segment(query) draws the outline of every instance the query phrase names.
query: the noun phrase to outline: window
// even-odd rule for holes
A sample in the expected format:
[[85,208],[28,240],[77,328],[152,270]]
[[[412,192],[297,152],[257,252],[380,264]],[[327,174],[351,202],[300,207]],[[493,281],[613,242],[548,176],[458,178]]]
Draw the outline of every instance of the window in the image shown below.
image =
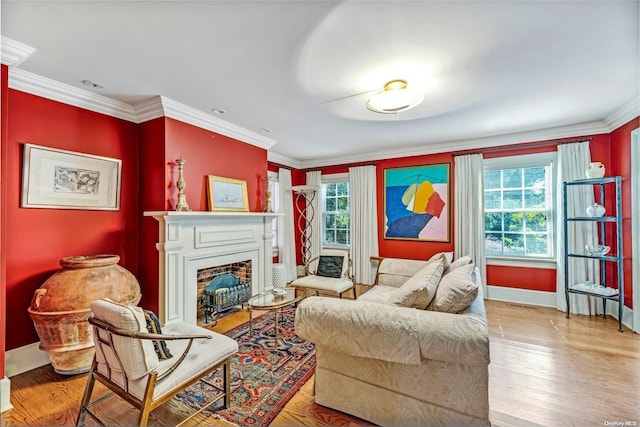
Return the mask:
[[[270,201],[270,207],[273,212],[280,212],[280,192],[279,177],[277,172],[268,171],[269,182],[269,186],[268,190],[271,192]],[[279,222],[278,217],[273,217],[273,239],[272,243],[274,254],[278,251],[279,247],[278,234],[278,224]]]
[[486,160],[484,173],[485,249],[487,257],[510,257],[550,259],[554,257],[554,221],[555,205],[553,192],[555,179],[553,166],[556,152],[531,155]]
[[322,212],[323,234],[323,246],[328,247],[332,246],[337,247],[342,247],[350,245],[350,203],[348,174],[337,174],[322,176]]

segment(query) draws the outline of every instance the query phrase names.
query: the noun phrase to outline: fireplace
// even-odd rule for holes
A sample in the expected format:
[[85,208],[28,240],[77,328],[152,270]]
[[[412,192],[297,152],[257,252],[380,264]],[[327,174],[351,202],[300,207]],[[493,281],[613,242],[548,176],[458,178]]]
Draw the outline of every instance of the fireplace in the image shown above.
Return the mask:
[[145,216],[151,216],[159,222],[159,241],[156,246],[159,253],[159,317],[162,323],[181,321],[197,324],[198,316],[198,283],[203,271],[223,265],[238,265],[243,262],[250,266],[251,296],[272,288],[272,218],[283,214],[273,213],[190,212],[159,211],[161,212],[145,212]]
[[251,296],[251,286],[252,266],[251,259],[238,262],[210,267],[198,270],[197,275],[197,316],[198,324],[205,325],[216,322],[216,316],[223,312],[245,304]]

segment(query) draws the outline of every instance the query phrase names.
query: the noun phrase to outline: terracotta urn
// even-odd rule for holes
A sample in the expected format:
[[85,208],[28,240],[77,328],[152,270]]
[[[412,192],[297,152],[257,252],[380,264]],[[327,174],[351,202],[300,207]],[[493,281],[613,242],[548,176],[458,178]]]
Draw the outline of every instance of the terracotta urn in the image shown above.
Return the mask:
[[127,270],[118,264],[120,259],[119,255],[99,254],[97,255],[64,257],[60,261],[61,269],[48,278],[35,292],[28,311],[40,339],[40,349],[47,352],[55,372],[65,375],[73,375],[89,371],[94,353],[94,345],[92,333],[88,320],[91,315],[90,302],[105,297],[124,304],[136,305],[141,297],[140,287],[136,278]]

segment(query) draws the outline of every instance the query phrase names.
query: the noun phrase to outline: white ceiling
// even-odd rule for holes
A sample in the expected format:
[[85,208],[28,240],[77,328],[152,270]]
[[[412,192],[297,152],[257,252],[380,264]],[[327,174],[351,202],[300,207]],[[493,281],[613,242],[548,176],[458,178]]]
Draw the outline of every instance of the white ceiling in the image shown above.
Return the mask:
[[[225,109],[226,114],[214,117],[277,141],[270,151],[270,158],[294,160],[303,166],[376,158],[391,152],[429,151],[429,147],[469,148],[475,141],[495,137],[502,143],[521,142],[512,134],[566,127],[581,129],[580,125],[605,120],[625,105],[634,104],[640,91],[639,1],[326,1],[1,1],[1,35],[35,48],[35,52],[18,68],[38,75],[135,105],[160,95],[210,115],[213,108]],[[381,115],[365,109],[367,97],[387,81],[400,78],[424,92],[425,101],[418,107],[397,115]],[[81,83],[86,79],[104,84],[104,89],[89,89]]]

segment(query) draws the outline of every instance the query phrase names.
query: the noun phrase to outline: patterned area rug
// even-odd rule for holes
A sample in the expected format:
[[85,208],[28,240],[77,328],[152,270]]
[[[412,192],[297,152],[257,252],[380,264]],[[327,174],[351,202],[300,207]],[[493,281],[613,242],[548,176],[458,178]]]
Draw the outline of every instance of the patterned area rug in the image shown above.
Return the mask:
[[[249,326],[248,322],[233,329],[225,334],[238,342],[239,352],[231,358],[231,406],[221,410],[222,402],[218,402],[211,410],[215,416],[240,426],[268,426],[285,405],[316,371],[315,346],[295,335],[293,322],[295,309],[281,311],[278,332],[278,344],[275,348],[273,311],[253,319],[253,337],[249,336]],[[219,393],[214,388],[202,383],[197,383],[175,397],[195,409],[199,409]],[[222,386],[222,373],[215,373],[206,379],[217,386]]]

